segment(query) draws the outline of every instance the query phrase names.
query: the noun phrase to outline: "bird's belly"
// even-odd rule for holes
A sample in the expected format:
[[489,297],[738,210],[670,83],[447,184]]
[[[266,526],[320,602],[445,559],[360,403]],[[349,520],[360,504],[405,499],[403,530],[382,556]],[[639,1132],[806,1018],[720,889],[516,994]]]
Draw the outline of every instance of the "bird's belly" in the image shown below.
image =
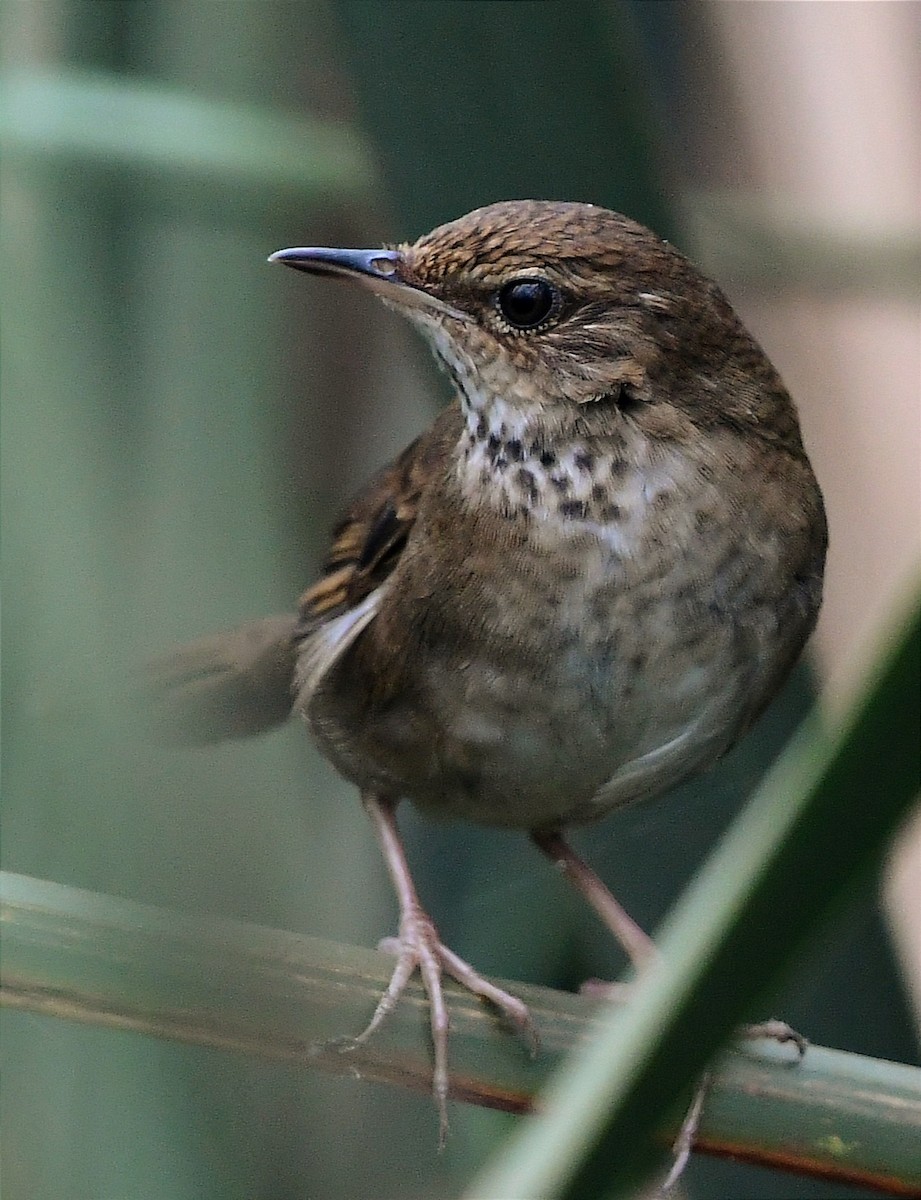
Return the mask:
[[460,661],[432,659],[425,676],[425,707],[437,720],[433,777],[408,792],[422,808],[487,824],[517,827],[592,819],[610,807],[659,792],[715,758],[726,748],[750,672],[732,627],[698,605],[679,612],[672,600],[622,591],[583,577],[542,624],[540,636],[523,646],[520,637],[506,657],[491,643]]
[[[332,673],[307,718],[330,758],[360,786],[403,798],[434,814],[524,829],[594,819],[610,808],[658,794],[718,759],[747,728],[802,645],[814,618],[815,599],[803,601],[781,538],[741,518],[716,525],[704,546],[695,527],[696,505],[674,501],[662,519],[653,492],[628,520],[609,527],[585,521],[564,536],[545,523],[496,568],[496,557],[478,559],[476,529],[462,571],[446,571],[442,589],[394,590],[388,608]],[[394,650],[387,629],[414,630],[413,639]],[[370,665],[383,661],[388,687],[380,694]]]

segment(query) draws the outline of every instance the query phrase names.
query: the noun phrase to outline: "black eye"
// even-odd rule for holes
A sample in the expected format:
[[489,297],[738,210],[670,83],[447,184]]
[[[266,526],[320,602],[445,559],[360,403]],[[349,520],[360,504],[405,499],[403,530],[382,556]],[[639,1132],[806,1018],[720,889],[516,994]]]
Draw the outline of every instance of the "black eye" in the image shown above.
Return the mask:
[[533,278],[524,278],[507,282],[497,293],[497,305],[501,314],[510,325],[519,329],[532,329],[546,320],[554,311],[558,305],[560,297],[557,289],[545,280]]

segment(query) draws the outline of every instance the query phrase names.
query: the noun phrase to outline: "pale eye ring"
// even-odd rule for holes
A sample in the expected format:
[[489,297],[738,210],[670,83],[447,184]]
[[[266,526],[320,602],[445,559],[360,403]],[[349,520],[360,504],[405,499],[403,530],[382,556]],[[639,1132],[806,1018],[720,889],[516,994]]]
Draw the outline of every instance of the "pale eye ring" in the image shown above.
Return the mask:
[[504,284],[496,294],[496,305],[503,319],[513,328],[526,331],[535,329],[544,324],[558,309],[561,297],[557,288],[547,280],[537,277],[519,277]]

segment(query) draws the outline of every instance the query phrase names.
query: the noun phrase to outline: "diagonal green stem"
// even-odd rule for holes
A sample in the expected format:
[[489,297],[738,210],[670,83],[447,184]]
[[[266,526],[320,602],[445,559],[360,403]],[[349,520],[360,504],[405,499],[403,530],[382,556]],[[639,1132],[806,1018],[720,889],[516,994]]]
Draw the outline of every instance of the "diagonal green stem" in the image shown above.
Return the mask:
[[[919,676],[921,672],[921,608],[916,604],[897,629],[852,713],[834,733],[811,725],[800,733],[693,883],[657,939],[664,961],[639,983],[629,1008],[612,1013],[598,1040],[580,1050],[547,1090],[545,1114],[522,1130],[468,1193],[469,1197],[522,1196],[548,1198],[630,1194],[654,1168],[660,1152],[649,1132],[661,1126],[734,1026],[750,1017],[793,953],[854,880],[877,866],[889,839],[919,791]],[[921,1195],[921,1123],[914,1115],[904,1166],[904,1194]],[[838,1136],[845,1145],[851,1141],[845,1119]],[[883,1174],[894,1173],[883,1158],[878,1165]]]

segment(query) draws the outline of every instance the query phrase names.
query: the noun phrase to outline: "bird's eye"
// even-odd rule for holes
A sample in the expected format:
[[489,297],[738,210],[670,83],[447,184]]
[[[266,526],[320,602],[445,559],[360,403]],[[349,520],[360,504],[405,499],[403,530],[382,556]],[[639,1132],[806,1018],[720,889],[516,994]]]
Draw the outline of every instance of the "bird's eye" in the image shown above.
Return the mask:
[[556,311],[560,301],[559,292],[554,286],[545,280],[537,278],[520,278],[507,283],[497,292],[496,302],[500,313],[507,323],[516,329],[529,330],[540,325]]

